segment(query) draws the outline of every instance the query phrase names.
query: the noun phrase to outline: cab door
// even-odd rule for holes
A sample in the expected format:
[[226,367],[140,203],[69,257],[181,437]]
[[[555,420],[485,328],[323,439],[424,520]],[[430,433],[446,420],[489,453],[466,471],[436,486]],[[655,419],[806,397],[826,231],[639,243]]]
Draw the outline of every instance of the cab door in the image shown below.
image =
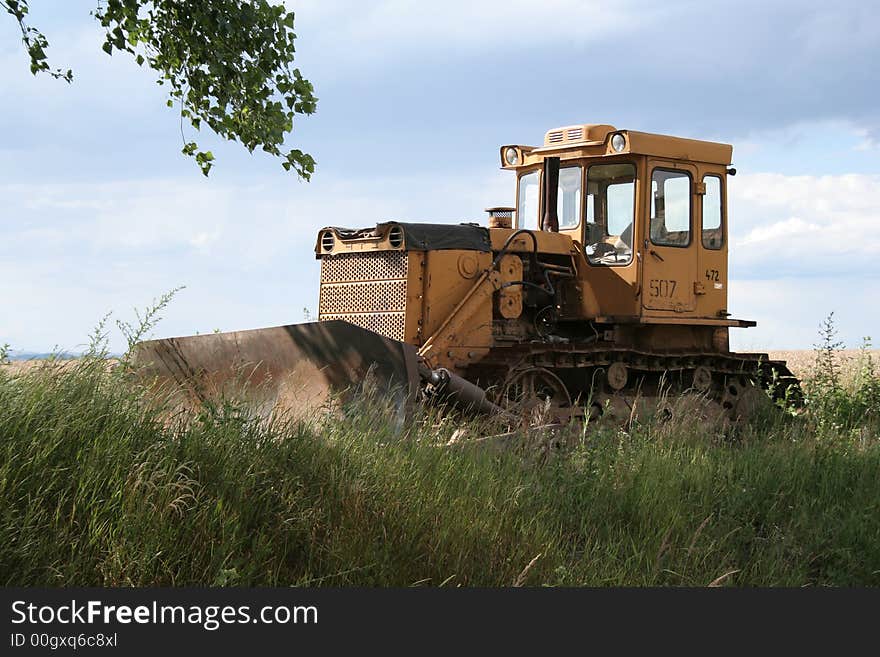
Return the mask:
[[727,284],[728,272],[726,231],[727,233],[726,173],[723,168],[701,166],[702,185],[697,187],[700,231],[699,243],[699,264],[695,289],[697,296],[697,314],[701,317],[725,317],[727,309]]
[[655,311],[690,312],[696,309],[694,278],[698,263],[697,236],[695,232],[694,218],[696,167],[676,162],[653,160],[649,162],[648,172],[646,225],[644,233],[644,247],[642,255],[642,303],[646,310]]

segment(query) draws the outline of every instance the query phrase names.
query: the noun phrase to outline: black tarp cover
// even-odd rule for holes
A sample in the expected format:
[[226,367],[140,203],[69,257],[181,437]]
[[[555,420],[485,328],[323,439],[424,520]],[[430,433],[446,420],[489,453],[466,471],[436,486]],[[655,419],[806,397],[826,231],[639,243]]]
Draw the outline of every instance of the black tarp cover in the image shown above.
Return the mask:
[[460,249],[487,252],[491,252],[491,242],[487,228],[473,224],[460,224],[456,225],[442,224],[414,223],[387,222],[378,225],[377,229],[384,230],[386,226],[397,224],[404,230],[405,249],[410,250],[423,250],[427,251]]

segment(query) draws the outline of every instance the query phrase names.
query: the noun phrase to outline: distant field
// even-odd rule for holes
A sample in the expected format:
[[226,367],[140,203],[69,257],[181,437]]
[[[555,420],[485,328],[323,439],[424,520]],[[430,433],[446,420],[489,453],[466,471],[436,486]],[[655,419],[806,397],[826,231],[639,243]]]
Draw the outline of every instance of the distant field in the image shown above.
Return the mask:
[[[5,364],[1,365],[7,372],[16,373],[25,372],[40,366],[48,362],[48,361],[40,359],[34,359],[32,360],[15,360]],[[74,360],[61,359],[56,361],[56,363],[65,366],[77,362]],[[117,359],[108,359],[108,366],[117,362]]]
[[[785,360],[794,375],[800,378],[807,377],[813,369],[816,362],[816,352],[812,350],[790,350],[788,351],[771,351],[767,352],[772,360]],[[857,349],[849,349],[836,352],[837,360],[841,367],[841,371],[845,374],[858,365],[862,352]],[[880,350],[873,349],[867,352],[875,363],[880,367]]]
[[40,360],[29,360],[25,361],[12,361],[2,366],[9,372],[16,372],[26,371],[44,362]]
[[[785,360],[795,375],[801,378],[808,376],[816,361],[816,352],[812,350],[787,350],[785,351],[771,351],[767,352],[771,360]],[[848,349],[837,352],[837,356],[842,372],[846,373],[858,364],[861,351],[857,349]],[[40,365],[46,361],[40,360],[30,360],[26,361],[14,361],[4,366],[9,371],[18,373]],[[876,364],[880,365],[880,350],[874,349],[868,352]],[[68,361],[58,361],[63,363]]]

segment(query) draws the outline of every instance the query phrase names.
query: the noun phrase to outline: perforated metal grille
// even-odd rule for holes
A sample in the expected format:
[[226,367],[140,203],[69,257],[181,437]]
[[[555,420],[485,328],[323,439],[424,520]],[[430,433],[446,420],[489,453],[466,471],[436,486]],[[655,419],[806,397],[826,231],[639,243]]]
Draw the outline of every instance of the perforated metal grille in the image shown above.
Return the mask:
[[333,315],[325,315],[320,317],[321,321],[342,320],[390,338],[403,341],[405,334],[405,312],[394,312],[392,313],[337,314]]
[[358,283],[345,283],[325,284],[321,286],[320,301],[320,307],[327,312],[376,312],[405,311],[406,291],[406,280],[401,280]]
[[397,340],[405,340],[407,253],[402,251],[379,251],[324,256],[321,261],[321,280],[319,310],[319,321],[342,320]]
[[407,253],[403,251],[378,251],[324,256],[321,260],[321,283],[330,283],[381,280],[406,279],[407,271]]

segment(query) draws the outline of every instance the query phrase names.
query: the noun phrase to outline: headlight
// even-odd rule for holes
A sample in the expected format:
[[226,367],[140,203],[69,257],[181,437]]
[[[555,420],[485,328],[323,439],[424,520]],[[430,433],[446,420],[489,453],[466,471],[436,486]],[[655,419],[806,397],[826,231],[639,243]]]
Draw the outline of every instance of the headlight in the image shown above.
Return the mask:
[[625,149],[626,145],[626,139],[624,135],[620,133],[617,133],[612,136],[611,140],[611,144],[612,148],[615,152],[621,152]]
[[507,163],[512,166],[518,164],[519,160],[519,155],[517,149],[513,147],[508,147],[505,151],[504,157]]

